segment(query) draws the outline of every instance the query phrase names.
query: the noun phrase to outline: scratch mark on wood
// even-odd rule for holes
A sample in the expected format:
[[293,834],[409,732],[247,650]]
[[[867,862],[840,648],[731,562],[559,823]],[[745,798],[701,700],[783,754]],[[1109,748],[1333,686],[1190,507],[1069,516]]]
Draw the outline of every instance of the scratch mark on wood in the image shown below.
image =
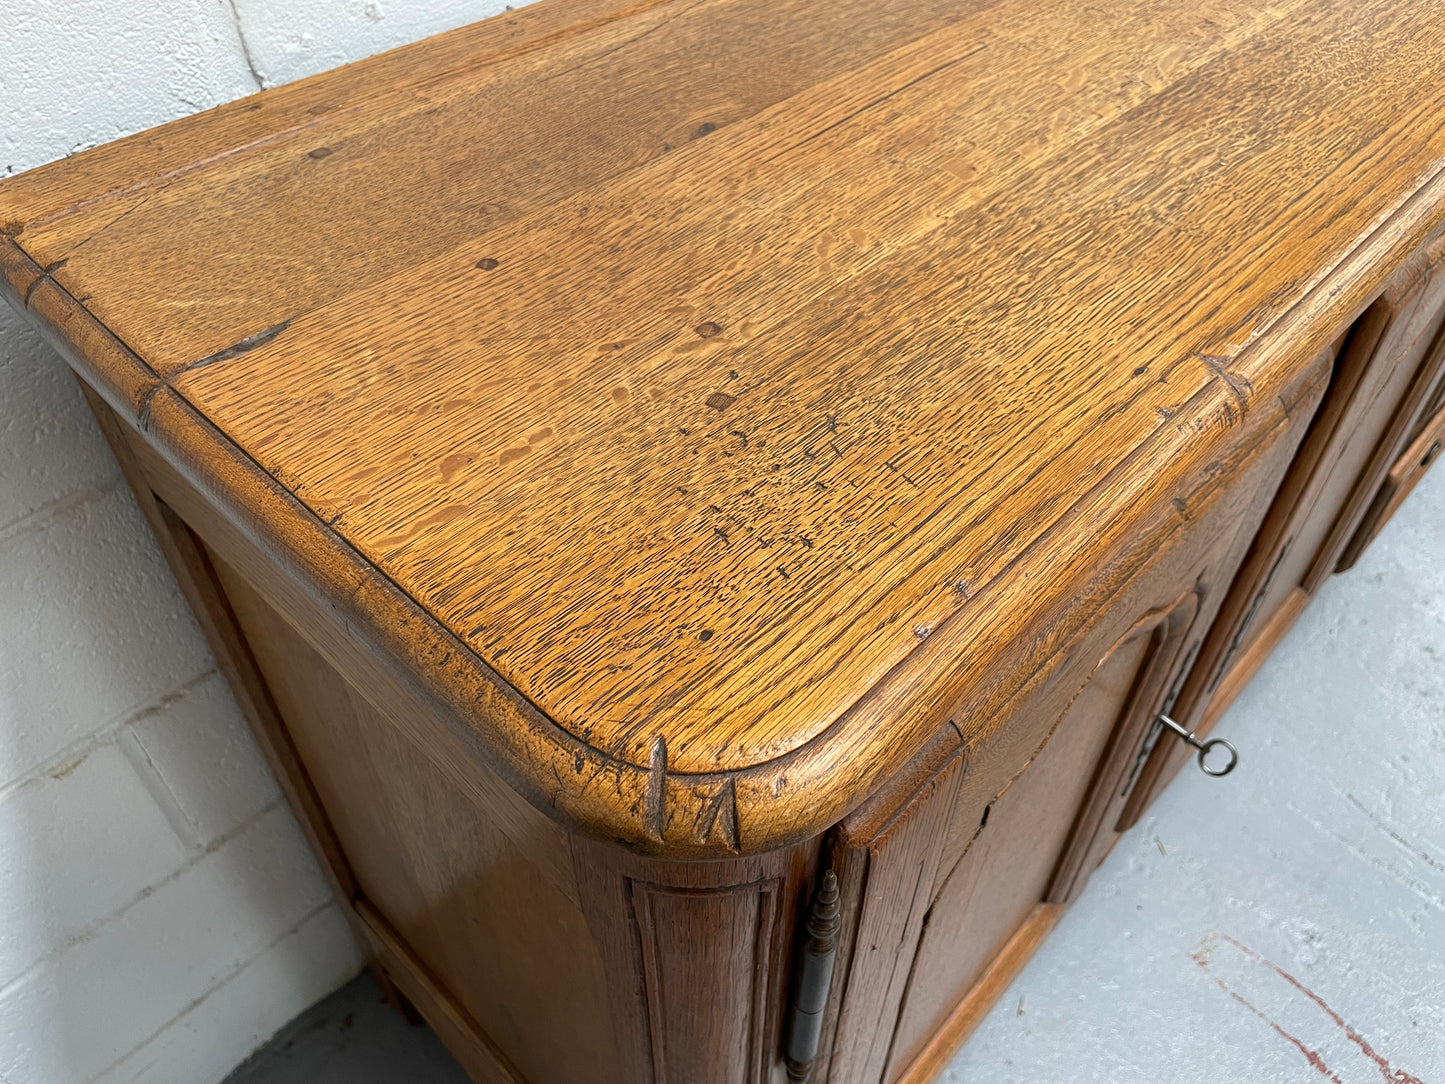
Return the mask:
[[193,361],[180,370],[176,376],[242,355],[267,344],[287,329],[292,320],[288,319],[260,331],[218,352]]
[[893,462],[889,461],[884,463],[884,467],[897,475],[910,486],[917,488],[918,483],[907,474],[902,472]]
[[66,260],[80,249],[130,215],[142,209],[157,195],[170,186],[168,181],[142,198],[133,206],[127,209],[100,227],[88,234],[69,251]]
[[649,771],[646,790],[647,826],[650,833],[658,842],[663,842],[665,791],[667,756],[665,739],[659,735],[652,745],[649,762]]
[[1197,355],[1210,372],[1221,380],[1229,390],[1237,403],[1242,415],[1248,406],[1248,398],[1253,390],[1251,383],[1246,379],[1232,372],[1226,367],[1227,357],[1198,353]]
[[41,273],[27,288],[23,297],[23,305],[28,306],[32,295],[37,288],[46,281],[52,279],[55,272],[59,271],[68,261],[69,257],[65,257],[54,262],[44,268]]
[[736,854],[740,850],[736,801],[735,782],[730,776],[717,793],[706,799],[697,821],[698,841],[706,844],[711,838],[715,829],[720,833],[725,845]]
[[164,385],[160,383],[155,383],[148,388],[142,396],[137,409],[137,426],[143,432],[149,432],[150,416],[152,403],[155,396]]
[[[552,82],[582,68],[596,63],[641,41],[672,23],[693,9],[700,6],[706,0],[698,0],[698,2],[681,9],[671,14],[666,18],[628,39],[599,53],[585,58],[578,63],[546,77],[542,82]],[[599,25],[612,20],[599,20]]]

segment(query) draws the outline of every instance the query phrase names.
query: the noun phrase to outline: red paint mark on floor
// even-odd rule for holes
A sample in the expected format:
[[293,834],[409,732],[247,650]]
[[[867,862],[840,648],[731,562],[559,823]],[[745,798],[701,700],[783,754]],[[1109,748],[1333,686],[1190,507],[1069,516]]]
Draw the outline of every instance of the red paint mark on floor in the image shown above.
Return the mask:
[[1229,996],[1252,1012],[1298,1049],[1314,1069],[1337,1084],[1342,1084],[1341,1080],[1325,1063],[1319,1053],[1309,1047],[1297,1037],[1287,1032],[1263,1011],[1231,988],[1210,969],[1213,939],[1217,937],[1227,941],[1247,957],[1268,968],[1304,995],[1327,1015],[1376,1067],[1388,1084],[1425,1084],[1420,1079],[1403,1070],[1393,1068],[1358,1031],[1344,1021],[1342,1017],[1319,996],[1273,962],[1232,937],[1212,932],[1205,938],[1205,946],[1189,956]]
[[1277,965],[1228,935],[1220,934],[1223,938],[1248,956],[1268,967],[1311,1000],[1328,1015],[1331,1019],[1362,1051],[1379,1069],[1384,1079],[1392,1084],[1424,1084],[1420,1079],[1403,1070],[1393,1069],[1385,1058],[1378,1054],[1361,1034],[1347,1023],[1319,996]]
[[[1300,1039],[1284,1030],[1280,1025],[1252,1003],[1233,990],[1219,977],[1210,974],[1210,978],[1227,994],[1273,1028],[1279,1034],[1299,1050],[1313,1068],[1336,1084],[1343,1084],[1339,1076],[1330,1070],[1318,1052],[1306,1046]],[[1191,959],[1207,973],[1209,973],[1209,954],[1202,950],[1191,955]]]

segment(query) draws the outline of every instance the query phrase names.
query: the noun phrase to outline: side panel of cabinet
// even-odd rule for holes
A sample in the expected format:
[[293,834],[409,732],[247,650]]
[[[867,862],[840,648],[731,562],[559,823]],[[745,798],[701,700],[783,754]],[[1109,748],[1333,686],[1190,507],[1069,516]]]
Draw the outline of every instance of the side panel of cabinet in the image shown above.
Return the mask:
[[474,1080],[491,1084],[782,1084],[781,1042],[795,927],[818,871],[820,837],[771,853],[725,861],[693,862],[651,858],[570,833],[528,803],[476,757],[436,709],[390,677],[321,605],[285,577],[163,460],[91,393],[91,403],[248,717],[357,934],[385,983],[394,983],[400,1008],[418,1008]]
[[187,484],[86,389],[92,406],[286,795],[362,944],[401,1009],[418,1008],[474,1080],[510,1084],[590,1080],[631,1084],[613,1022],[615,997],[581,902],[570,837],[475,759],[404,690],[393,685],[309,597],[295,589]]
[[480,795],[475,784],[467,791],[443,773],[329,664],[233,569],[213,554],[219,578],[353,870],[360,895],[515,1067],[515,1076],[526,1081],[621,1080],[601,961],[575,894],[567,840],[542,815],[519,810],[503,796]]
[[832,858],[855,910],[844,912],[852,935],[826,1079],[833,1084],[919,1084],[932,1078],[1051,926],[1060,906],[1075,898],[1116,837],[1159,713],[1168,709],[1323,391],[1327,368],[1316,364],[1314,391],[1256,447],[1221,467],[1232,481],[1178,524],[1167,544],[1115,591],[1110,602],[1004,710],[1008,725],[983,731],[997,736],[942,758],[929,779],[911,794],[875,798],[842,824]]

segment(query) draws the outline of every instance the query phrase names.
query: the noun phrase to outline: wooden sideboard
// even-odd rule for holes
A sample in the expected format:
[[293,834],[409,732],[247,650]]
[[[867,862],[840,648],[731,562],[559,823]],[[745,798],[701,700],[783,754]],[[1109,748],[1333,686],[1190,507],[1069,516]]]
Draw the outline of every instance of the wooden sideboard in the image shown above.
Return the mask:
[[97,148],[0,183],[2,291],[68,360],[389,997],[428,1020],[475,1079],[513,1084],[919,1084],[932,1078],[1151,799],[1192,753],[1159,719],[1203,735],[1327,576],[1351,566],[1445,441],[1445,21],[1432,5],[1383,0],[1149,0],[1105,10],[1063,0],[543,0],[538,4]]

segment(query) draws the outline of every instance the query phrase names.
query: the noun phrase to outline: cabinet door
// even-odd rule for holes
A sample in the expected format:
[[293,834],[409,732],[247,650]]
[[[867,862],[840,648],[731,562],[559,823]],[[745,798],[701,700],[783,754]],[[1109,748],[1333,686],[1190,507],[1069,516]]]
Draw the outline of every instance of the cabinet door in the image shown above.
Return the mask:
[[[841,825],[832,859],[849,900],[850,954],[838,964],[846,978],[825,1078],[834,1084],[917,1084],[930,1080],[1050,925],[1061,906],[1076,897],[1116,837],[1160,713],[1169,708],[1312,412],[1313,399],[1254,450],[1220,466],[1228,480],[1209,501],[1180,519],[1166,545],[1110,595],[1110,602],[1059,651],[1042,673],[1018,690],[1003,711],[1004,725],[972,728],[957,714],[949,724],[989,737],[965,742],[950,756],[936,750],[934,768],[919,772],[912,794],[877,797]],[[1320,363],[1315,395],[1323,390],[1327,369]]]
[[947,1023],[956,1008],[1015,934],[1041,905],[1071,902],[1112,843],[1132,770],[1154,722],[1176,686],[1200,599],[1193,589],[1144,613],[1107,651],[1036,750],[1000,785],[992,771],[964,775],[952,810],[956,825],[972,829],[956,860],[941,870],[925,919],[892,1044],[885,1080],[898,1081]]
[[1391,469],[1414,433],[1439,371],[1441,354],[1435,347],[1445,315],[1445,236],[1434,238],[1406,263],[1332,351],[1332,378],[1322,404],[1274,500],[1200,656],[1199,671],[1184,692],[1182,710],[1207,730],[1289,627],[1325,578],[1349,565],[1382,521],[1390,496],[1378,497]]
[[1377,455],[1379,462],[1390,461],[1389,468],[1350,541],[1341,555],[1335,571],[1342,572],[1349,569],[1445,449],[1445,330],[1437,334],[1429,359],[1418,376]]

